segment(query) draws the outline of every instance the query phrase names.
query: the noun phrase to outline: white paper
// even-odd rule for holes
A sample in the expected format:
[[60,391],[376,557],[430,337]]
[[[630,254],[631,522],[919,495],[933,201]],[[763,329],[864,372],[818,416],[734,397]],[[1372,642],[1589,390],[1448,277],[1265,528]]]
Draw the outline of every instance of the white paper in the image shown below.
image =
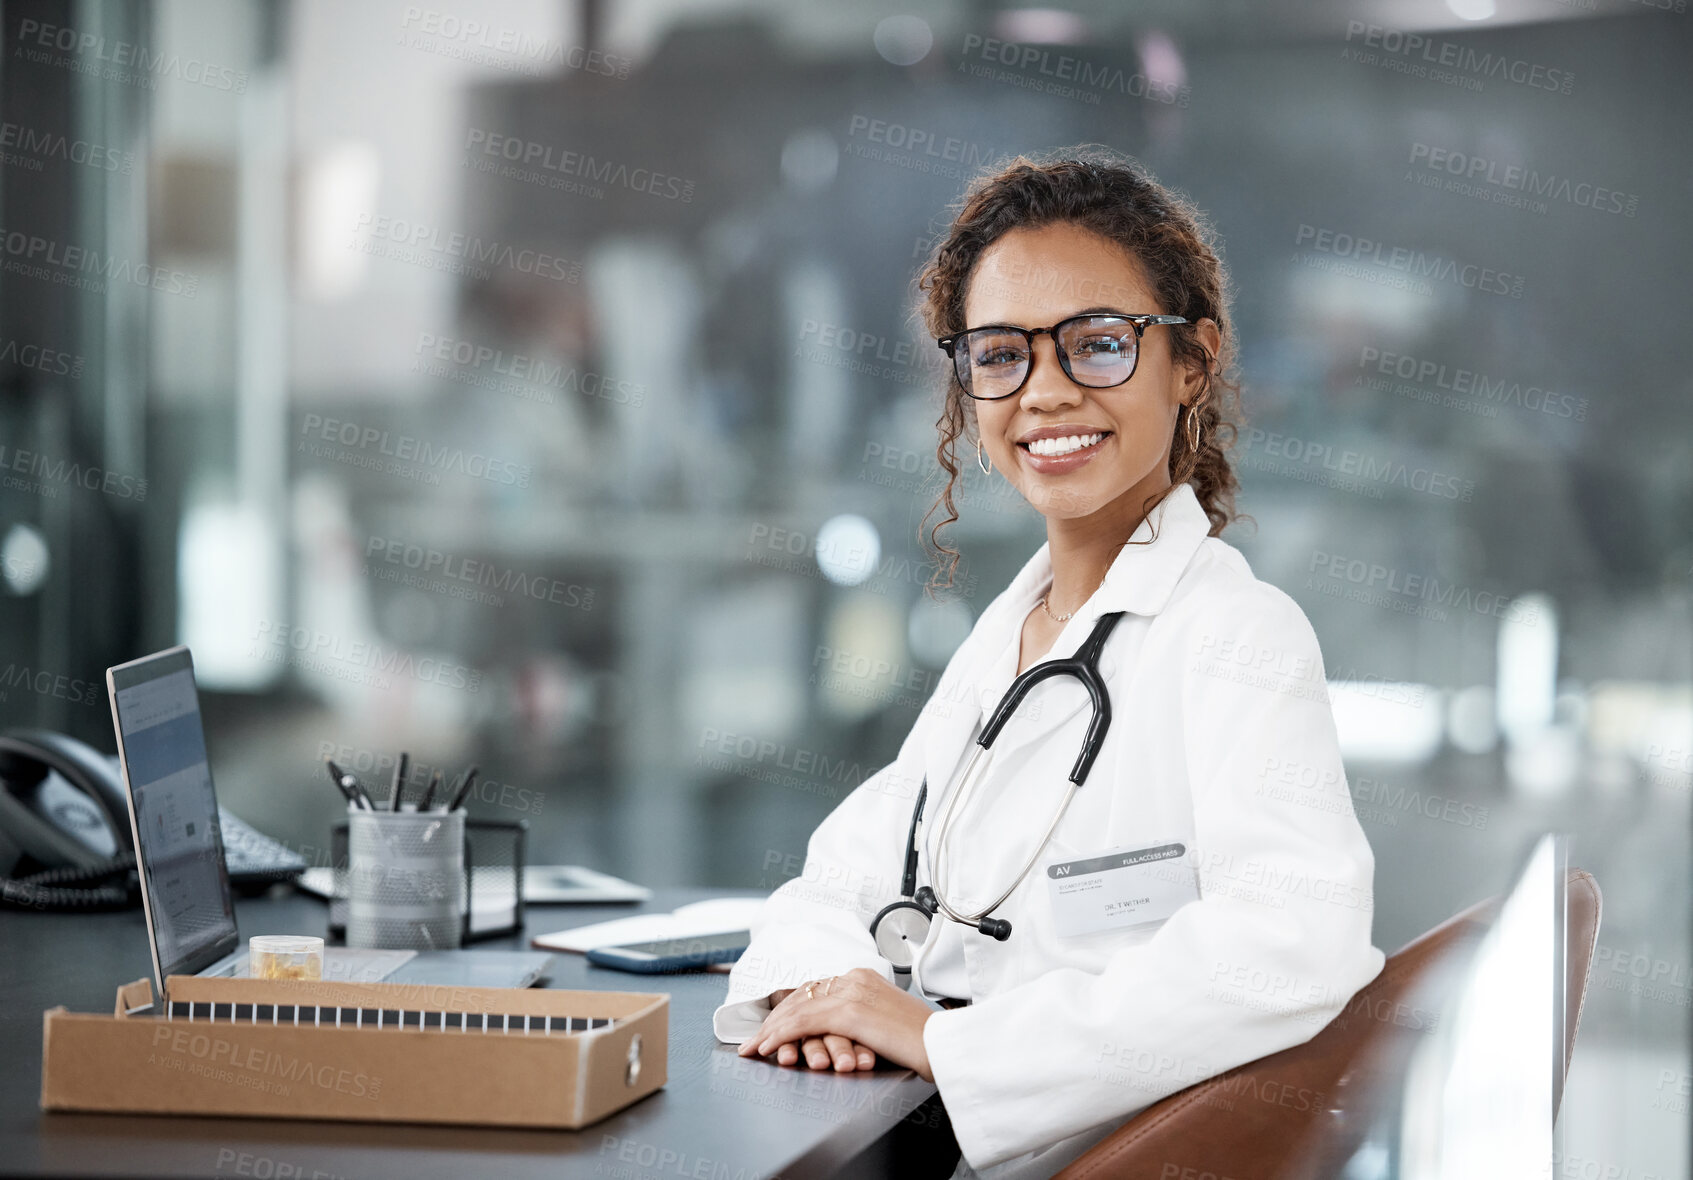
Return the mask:
[[708,899],[688,904],[666,914],[646,914],[576,927],[536,937],[532,944],[543,949],[584,952],[596,947],[621,945],[636,942],[717,934],[750,928],[766,899],[762,897],[733,897]]

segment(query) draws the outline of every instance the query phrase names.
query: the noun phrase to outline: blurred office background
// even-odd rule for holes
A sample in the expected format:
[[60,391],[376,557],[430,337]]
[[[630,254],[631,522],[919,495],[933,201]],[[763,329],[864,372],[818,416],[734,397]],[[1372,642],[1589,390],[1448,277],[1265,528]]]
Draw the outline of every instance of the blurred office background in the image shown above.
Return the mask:
[[221,799],[258,827],[318,857],[339,804],[320,767],[326,753],[373,779],[408,749],[416,788],[433,768],[483,767],[476,811],[529,822],[533,861],[583,863],[644,882],[773,887],[798,872],[815,822],[894,753],[969,625],[1044,538],[1039,516],[966,464],[957,587],[932,598],[918,526],[938,490],[935,351],[911,316],[911,278],[968,177],[1007,154],[1093,141],[1133,154],[1212,215],[1233,271],[1247,427],[1236,453],[1251,518],[1224,535],[1305,608],[1322,641],[1358,813],[1377,853],[1376,944],[1388,950],[1504,884],[1530,833],[1561,827],[1605,891],[1604,924],[1564,1115],[1564,1176],[1687,1174],[1689,808],[1693,782],[1693,408],[1687,331],[1693,38],[1683,0],[1501,0],[1065,6],[555,0],[0,2],[0,724],[53,726],[111,749],[103,668],[179,641],[194,649]]

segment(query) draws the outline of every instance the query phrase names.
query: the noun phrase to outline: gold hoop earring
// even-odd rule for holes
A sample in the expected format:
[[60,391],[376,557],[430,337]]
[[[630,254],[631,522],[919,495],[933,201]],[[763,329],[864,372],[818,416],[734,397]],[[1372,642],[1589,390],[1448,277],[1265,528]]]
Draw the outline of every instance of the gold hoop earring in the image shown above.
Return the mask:
[[985,459],[980,438],[979,437],[976,446],[978,461],[978,465],[984,474],[991,474],[993,469]]
[[1190,406],[1188,410],[1189,427],[1188,438],[1190,452],[1197,456],[1202,427],[1197,410]]

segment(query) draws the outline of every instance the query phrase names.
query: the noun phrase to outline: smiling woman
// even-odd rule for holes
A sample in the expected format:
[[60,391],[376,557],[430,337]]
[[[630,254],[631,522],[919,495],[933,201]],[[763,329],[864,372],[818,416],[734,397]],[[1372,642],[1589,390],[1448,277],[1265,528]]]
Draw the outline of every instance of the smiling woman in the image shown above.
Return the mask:
[[[1132,163],[1090,153],[1037,163],[1021,159],[974,185],[919,281],[926,322],[951,360],[938,455],[950,478],[939,502],[952,521],[957,440],[973,433],[979,465],[999,474],[1045,517],[1047,541],[975,622],[893,762],[854,790],[812,834],[803,873],[767,899],[713,1022],[718,1037],[784,1066],[851,1072],[891,1061],[936,1082],[961,1153],[956,1176],[1048,1177],[1145,1106],[1205,1078],[1310,1039],[1381,969],[1383,954],[1371,944],[1374,856],[1352,809],[1316,638],[1301,609],[1218,536],[1232,517],[1236,482],[1225,453],[1234,430],[1226,276],[1199,214]],[[1272,767],[1299,766],[1316,786],[1296,797],[1262,789]],[[1282,980],[1270,995],[1227,980]],[[1252,652],[1247,670],[1218,653]]]

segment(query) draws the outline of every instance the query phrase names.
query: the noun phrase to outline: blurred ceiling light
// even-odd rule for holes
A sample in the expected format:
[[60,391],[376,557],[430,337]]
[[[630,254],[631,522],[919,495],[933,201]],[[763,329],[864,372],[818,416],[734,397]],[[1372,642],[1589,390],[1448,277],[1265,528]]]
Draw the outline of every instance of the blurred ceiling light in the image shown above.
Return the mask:
[[831,583],[844,586],[856,586],[866,581],[876,571],[880,554],[879,535],[874,525],[864,517],[854,514],[841,514],[828,520],[819,528],[814,545],[815,555],[820,570]]
[[1034,43],[1077,44],[1087,39],[1088,27],[1084,18],[1075,13],[1053,8],[1021,8],[1005,10],[997,15],[995,29],[1004,40],[1024,44]]
[[1328,688],[1342,755],[1348,761],[1421,764],[1432,758],[1439,749],[1443,731],[1443,693],[1426,684],[1373,681],[1329,681]]
[[1322,324],[1356,325],[1417,335],[1432,324],[1440,304],[1411,290],[1370,283],[1347,275],[1320,269],[1308,263],[1301,265],[1302,257],[1296,254],[1288,272],[1289,302],[1301,317]]
[[247,505],[227,502],[204,502],[187,507],[181,520],[178,555],[178,636],[193,652],[196,678],[202,689],[255,691],[271,684],[282,670],[278,664],[265,659],[264,645],[254,641],[255,628],[281,617],[282,570],[274,527],[264,514]]
[[45,537],[31,525],[20,522],[12,525],[0,543],[0,577],[9,593],[21,597],[34,594],[45,581],[50,567],[50,556]]
[[1447,8],[1462,20],[1475,21],[1488,19],[1496,15],[1496,6],[1493,0],[1447,0]]
[[834,179],[838,168],[839,150],[835,140],[827,131],[813,128],[797,131],[788,136],[782,146],[780,164],[783,181],[788,187],[801,192],[816,192],[826,188]]
[[380,169],[378,154],[370,144],[360,141],[344,141],[316,155],[304,166],[301,184],[299,233],[301,282],[306,296],[327,302],[343,298],[356,290],[367,274],[367,256],[352,243],[360,215],[370,213],[376,204]]
[[933,45],[933,31],[926,21],[916,15],[895,15],[883,19],[876,25],[872,40],[879,55],[892,64],[902,66],[914,65],[926,57]]
[[1146,78],[1162,91],[1175,92],[1185,85],[1187,77],[1182,57],[1173,40],[1163,32],[1153,30],[1138,39],[1137,46]]
[[1484,754],[1495,748],[1499,737],[1495,717],[1494,689],[1490,686],[1477,685],[1460,689],[1452,695],[1449,705],[1447,723],[1449,737],[1454,747],[1466,754]]
[[1557,690],[1558,624],[1556,609],[1551,599],[1543,594],[1529,594],[1512,601],[1501,621],[1497,639],[1496,678],[1498,724],[1509,743],[1523,743],[1553,724]]

